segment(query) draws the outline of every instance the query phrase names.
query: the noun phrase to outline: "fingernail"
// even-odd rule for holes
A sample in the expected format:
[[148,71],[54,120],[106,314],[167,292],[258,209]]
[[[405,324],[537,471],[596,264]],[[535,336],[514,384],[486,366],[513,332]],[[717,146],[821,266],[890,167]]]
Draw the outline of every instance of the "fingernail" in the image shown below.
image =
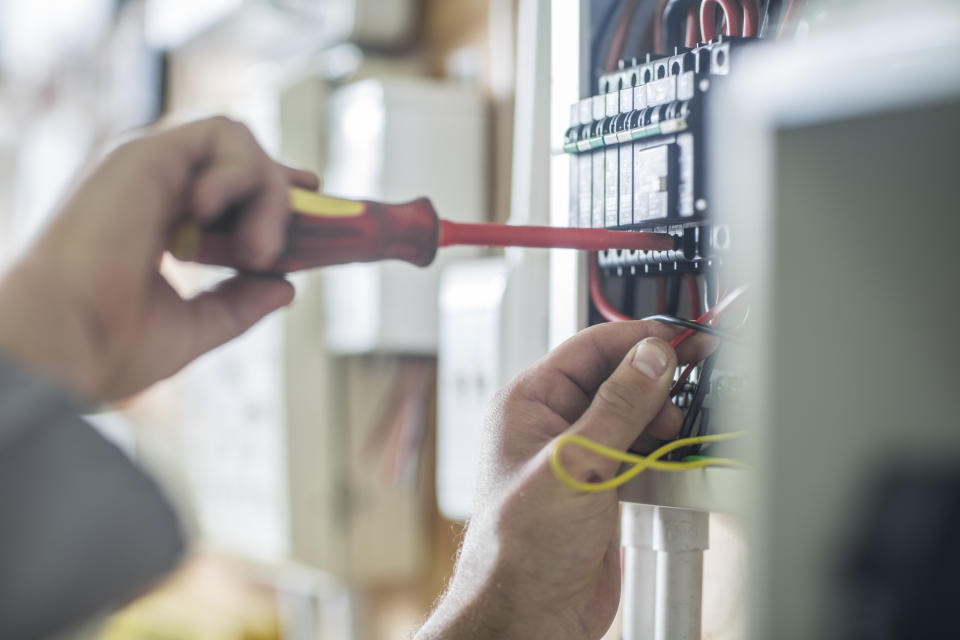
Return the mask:
[[668,360],[667,354],[657,344],[655,339],[648,338],[641,341],[637,346],[632,361],[633,366],[642,373],[652,379],[659,379],[666,371]]

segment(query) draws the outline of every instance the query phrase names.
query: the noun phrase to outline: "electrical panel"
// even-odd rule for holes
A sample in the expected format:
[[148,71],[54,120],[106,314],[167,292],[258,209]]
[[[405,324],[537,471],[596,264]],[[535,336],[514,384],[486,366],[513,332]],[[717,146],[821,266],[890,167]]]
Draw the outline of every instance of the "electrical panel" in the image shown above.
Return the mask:
[[[739,309],[740,320],[717,317],[732,299],[744,293],[724,278],[723,262],[734,244],[728,225],[717,220],[711,205],[711,168],[706,160],[711,97],[735,68],[739,53],[758,39],[733,35],[722,35],[690,47],[670,46],[667,54],[644,53],[609,64],[617,57],[607,56],[606,63],[616,68],[593,73],[590,93],[569,106],[569,120],[562,146],[569,159],[568,226],[665,233],[674,237],[673,248],[663,251],[606,250],[590,257],[587,323],[657,316],[662,322],[734,325],[746,320]],[[685,415],[680,438],[725,431],[716,419],[716,408],[741,402],[742,374],[728,364],[736,337],[727,333],[718,350],[701,363],[677,369],[671,398]],[[653,18],[651,24],[675,43],[679,33],[669,27],[680,14],[693,24],[694,18],[682,2],[670,2],[663,16]],[[630,16],[630,3],[612,2],[610,15]],[[670,458],[679,459],[702,452],[699,445],[678,450]],[[603,45],[603,19],[594,37],[596,45]],[[708,444],[711,456],[724,447]],[[749,25],[754,34],[759,26],[755,20]],[[698,36],[688,29],[688,43]],[[593,58],[601,47],[592,46]]]
[[571,157],[569,226],[664,232],[676,237],[675,249],[668,251],[607,251],[598,253],[600,267],[618,274],[663,276],[704,272],[715,258],[730,246],[729,230],[711,222],[704,157],[704,115],[713,83],[729,73],[734,50],[746,39],[722,36],[718,40],[691,49],[677,48],[669,57],[647,54],[640,59],[621,60],[617,71],[600,74],[595,93],[570,106],[570,124],[562,146]]

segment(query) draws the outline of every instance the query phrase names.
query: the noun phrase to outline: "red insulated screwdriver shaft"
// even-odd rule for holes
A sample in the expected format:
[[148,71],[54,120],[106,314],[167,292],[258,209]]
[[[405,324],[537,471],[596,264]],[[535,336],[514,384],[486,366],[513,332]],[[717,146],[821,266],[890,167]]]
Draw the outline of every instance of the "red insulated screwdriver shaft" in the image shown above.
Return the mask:
[[594,251],[612,249],[666,251],[674,248],[674,238],[668,234],[615,231],[600,229],[560,228],[540,226],[523,226],[494,224],[460,223],[440,219],[438,246],[442,247],[460,245],[499,247],[565,248]]

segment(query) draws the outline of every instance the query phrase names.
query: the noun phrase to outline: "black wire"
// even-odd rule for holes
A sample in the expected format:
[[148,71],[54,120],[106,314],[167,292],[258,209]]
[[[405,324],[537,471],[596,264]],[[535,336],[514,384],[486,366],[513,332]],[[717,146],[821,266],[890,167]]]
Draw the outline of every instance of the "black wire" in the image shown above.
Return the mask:
[[[700,418],[695,429],[692,433],[693,437],[697,437],[709,434],[709,422],[711,413],[709,409],[705,408],[701,408],[700,413]],[[691,452],[687,455],[699,455],[703,451],[704,443],[691,445]]]
[[669,278],[668,283],[665,307],[666,315],[672,316],[676,316],[679,309],[680,297],[683,275],[675,276]]
[[683,47],[685,44],[685,34],[686,20],[689,9],[694,5],[694,0],[670,0],[664,9],[663,18],[664,48],[668,55],[672,55],[674,47]]
[[600,58],[602,45],[606,37],[604,37],[612,25],[622,3],[620,0],[613,0],[610,4],[608,10],[597,24],[600,26],[593,34],[593,40],[591,48],[591,58],[590,62],[593,73],[591,92],[595,87],[604,63]]
[[622,308],[628,311],[632,317],[636,317],[636,291],[635,284],[632,278],[623,278],[624,283]]
[[[686,413],[684,419],[681,429],[678,435],[678,439],[688,438],[692,432],[698,416],[702,407],[717,356],[717,352],[715,352],[705,360],[700,370],[698,382],[691,401],[691,404]],[[690,447],[685,447],[676,451],[676,459],[681,459],[690,454]]]
[[643,318],[643,320],[649,320],[681,327],[704,333],[715,336],[727,341],[734,342],[738,342],[738,337],[728,332],[708,325],[666,314],[657,314]]

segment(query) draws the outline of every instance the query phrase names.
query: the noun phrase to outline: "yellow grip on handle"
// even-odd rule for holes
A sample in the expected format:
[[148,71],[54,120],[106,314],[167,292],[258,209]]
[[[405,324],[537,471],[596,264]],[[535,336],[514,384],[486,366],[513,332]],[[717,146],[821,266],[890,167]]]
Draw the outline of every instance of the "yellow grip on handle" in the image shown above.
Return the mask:
[[[290,211],[310,216],[334,218],[359,216],[365,212],[365,206],[363,202],[335,198],[291,186],[289,190]],[[200,251],[201,240],[204,230],[195,220],[181,220],[174,229],[168,251],[179,260],[188,261],[196,260]]]

